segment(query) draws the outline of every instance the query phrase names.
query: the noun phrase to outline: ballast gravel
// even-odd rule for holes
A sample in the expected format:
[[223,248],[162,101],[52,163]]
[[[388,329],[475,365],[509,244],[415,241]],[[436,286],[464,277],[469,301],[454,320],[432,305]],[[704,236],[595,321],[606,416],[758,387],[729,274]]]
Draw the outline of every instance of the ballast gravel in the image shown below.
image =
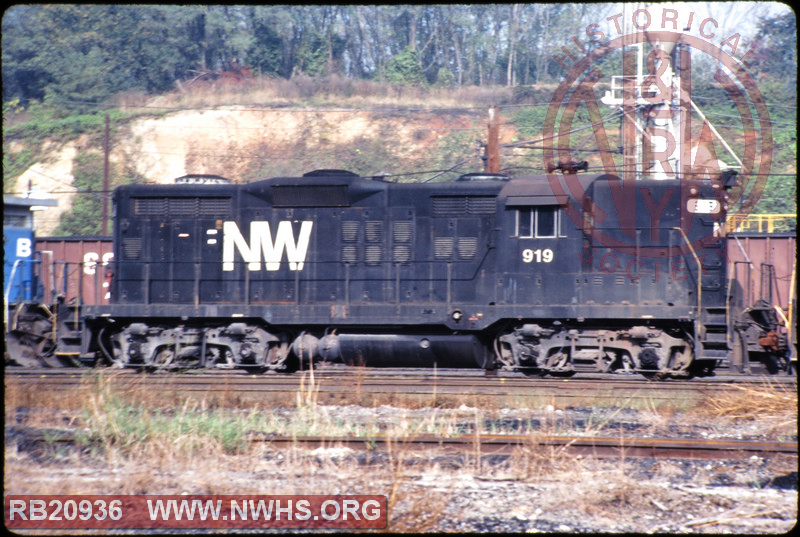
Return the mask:
[[[78,450],[49,451],[5,438],[5,494],[386,494],[390,507],[390,532],[598,533],[728,533],[757,534],[790,532],[796,524],[798,508],[796,460],[758,458],[710,461],[638,458],[600,459],[581,458],[533,445],[509,456],[470,453],[454,455],[409,451],[367,452],[336,446],[313,449],[275,449],[263,441],[242,455],[219,454],[194,461],[163,458],[127,457],[114,453],[94,453]],[[466,406],[456,409],[337,406],[315,407],[314,419],[324,423],[361,424],[396,434],[405,429],[412,436],[444,427],[459,435],[490,431],[496,434],[584,434],[593,436],[797,440],[796,431],[788,437],[774,438],[774,424],[747,422],[731,423],[678,414],[667,415],[630,409],[566,408],[480,410]],[[305,409],[269,409],[276,417],[290,424]]]

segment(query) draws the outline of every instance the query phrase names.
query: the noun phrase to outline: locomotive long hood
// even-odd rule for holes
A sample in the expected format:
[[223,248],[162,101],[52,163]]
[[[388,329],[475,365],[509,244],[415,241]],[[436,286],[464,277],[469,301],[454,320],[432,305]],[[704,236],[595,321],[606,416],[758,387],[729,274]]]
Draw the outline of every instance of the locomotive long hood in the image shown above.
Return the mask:
[[244,187],[243,191],[273,206],[280,207],[346,207],[358,204],[369,197],[386,192],[387,184],[379,181],[368,180],[355,176],[333,176],[324,178],[310,177],[286,177],[276,178],[249,184]]

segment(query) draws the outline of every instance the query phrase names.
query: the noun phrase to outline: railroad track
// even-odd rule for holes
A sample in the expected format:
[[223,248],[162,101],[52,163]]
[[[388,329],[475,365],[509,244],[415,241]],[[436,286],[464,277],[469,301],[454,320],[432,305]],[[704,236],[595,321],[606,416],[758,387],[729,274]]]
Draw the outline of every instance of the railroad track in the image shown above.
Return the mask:
[[[264,442],[277,449],[299,448],[304,449],[346,448],[356,451],[391,452],[409,455],[433,452],[447,454],[470,453],[477,456],[512,455],[523,450],[546,453],[552,456],[577,456],[597,458],[622,458],[631,457],[665,458],[685,460],[715,460],[748,459],[754,456],[765,458],[781,456],[797,460],[798,442],[689,439],[599,437],[544,435],[478,435],[472,434],[443,437],[427,436],[392,437],[376,435],[367,437],[335,436],[286,436],[258,433],[249,433],[250,442]],[[7,441],[29,444],[38,442],[68,444],[76,442],[78,438],[74,431],[61,429],[41,429],[24,426],[7,426],[4,431]]]
[[[634,398],[647,399],[650,405],[693,398],[700,402],[705,397],[759,382],[756,378],[716,377],[683,381],[652,381],[636,376],[587,375],[567,379],[530,377],[508,371],[486,376],[483,371],[441,370],[358,369],[333,367],[315,370],[312,383],[310,372],[287,375],[251,375],[241,371],[218,371],[178,374],[139,373],[127,370],[6,370],[6,386],[16,386],[21,392],[36,394],[85,389],[94,385],[111,385],[123,391],[157,393],[166,400],[169,394],[211,396],[234,395],[237,401],[255,399],[263,404],[270,394],[317,394],[317,402],[334,404],[342,400],[352,401],[354,394],[416,397],[429,402],[439,397],[452,397],[469,402],[489,398],[540,397],[543,402],[563,405],[578,404],[584,400],[622,405]],[[508,455],[520,450],[549,450],[564,454],[592,457],[664,457],[682,459],[741,458],[779,456],[797,457],[797,443],[684,439],[559,436],[538,434],[518,435],[467,434],[447,437],[419,436],[399,438],[383,437],[312,437],[280,436],[252,433],[248,436],[252,442],[266,442],[277,448],[301,447],[311,449],[322,447],[345,447],[355,450],[387,450],[463,452],[484,455]],[[41,441],[46,437],[26,426],[6,427],[6,435]],[[790,390],[796,389],[796,378],[771,376],[768,382]],[[71,433],[50,430],[46,435],[47,441],[70,442]]]
[[[636,375],[622,377],[618,375],[584,375],[568,378],[526,376],[520,373],[500,371],[488,376],[484,371],[445,370],[365,369],[332,366],[319,369],[311,373],[253,375],[243,371],[212,371],[176,373],[146,373],[127,370],[27,369],[5,369],[6,386],[16,385],[27,390],[58,392],[85,388],[94,384],[112,385],[121,390],[158,390],[164,394],[232,398],[244,403],[300,392],[314,396],[319,404],[335,404],[362,400],[366,397],[380,397],[386,399],[410,398],[425,401],[479,397],[512,402],[521,398],[537,398],[552,404],[579,405],[589,401],[611,405],[634,399],[646,399],[655,406],[676,401],[690,402],[732,390],[739,386],[766,381],[747,377],[716,377],[681,380],[652,381]],[[768,382],[789,389],[796,389],[796,377],[769,377]]]
[[267,437],[260,439],[275,447],[332,448],[346,447],[355,450],[401,451],[418,450],[439,450],[452,453],[469,452],[483,456],[496,455],[511,455],[522,449],[537,450],[552,449],[563,455],[605,458],[640,457],[686,459],[747,459],[753,456],[766,458],[780,455],[797,458],[797,443],[785,442],[731,441],[686,439],[584,437],[541,435],[463,435],[445,438],[433,437],[396,438],[304,437]]

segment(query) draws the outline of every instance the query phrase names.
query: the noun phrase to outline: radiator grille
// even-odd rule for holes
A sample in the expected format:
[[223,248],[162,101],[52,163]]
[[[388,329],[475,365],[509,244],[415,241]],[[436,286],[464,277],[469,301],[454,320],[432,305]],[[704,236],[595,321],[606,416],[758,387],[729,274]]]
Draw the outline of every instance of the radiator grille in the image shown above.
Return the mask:
[[342,261],[346,263],[356,263],[358,260],[358,247],[354,245],[344,245],[342,248]]
[[382,260],[383,256],[383,247],[378,245],[368,245],[365,250],[365,258],[366,264],[371,265],[379,264]]
[[393,249],[393,258],[394,262],[399,263],[405,263],[411,260],[411,250],[410,246],[406,245],[395,245]]
[[199,198],[175,198],[173,199],[169,199],[169,211],[170,215],[181,216],[195,216],[198,212]]
[[393,242],[394,242],[392,258],[395,263],[408,263],[411,259],[411,244],[413,236],[413,224],[409,221],[397,221],[393,223]]
[[123,255],[124,259],[129,260],[136,260],[141,257],[142,247],[142,242],[141,238],[124,238],[123,241]]
[[168,202],[166,198],[141,198],[139,199],[134,199],[134,212],[136,215],[147,216],[166,216],[168,211]]
[[342,221],[342,241],[347,242],[356,242],[358,239],[359,221]]
[[395,243],[406,243],[411,242],[413,226],[412,228],[412,222],[403,221],[399,221],[393,223],[393,239]]
[[383,228],[383,222],[379,221],[367,221],[365,224],[365,236],[366,242],[374,243],[378,243],[383,242],[384,235]]
[[228,215],[231,211],[231,198],[200,198],[200,205],[199,210],[201,215]]
[[463,237],[458,239],[458,252],[459,258],[463,260],[472,259],[475,255],[477,251],[477,247],[478,239],[475,237]]
[[496,198],[493,196],[474,196],[468,198],[468,210],[470,215],[488,215],[495,214],[496,210]]
[[220,217],[231,216],[231,198],[179,197],[170,198],[133,198],[134,214],[138,216],[179,217],[196,217],[211,216]]
[[432,196],[432,207],[434,216],[454,216],[477,215],[491,215],[496,213],[496,196]]
[[454,246],[454,239],[450,237],[439,237],[434,239],[434,255],[436,259],[443,260],[448,260],[452,257]]

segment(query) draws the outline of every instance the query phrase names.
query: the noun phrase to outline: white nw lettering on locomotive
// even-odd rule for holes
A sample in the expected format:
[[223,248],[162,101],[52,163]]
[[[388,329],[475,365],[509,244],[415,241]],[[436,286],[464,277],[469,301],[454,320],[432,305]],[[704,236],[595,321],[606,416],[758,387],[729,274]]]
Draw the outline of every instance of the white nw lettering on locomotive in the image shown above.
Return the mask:
[[280,221],[273,241],[269,221],[251,221],[250,226],[250,245],[246,242],[235,222],[227,221],[223,225],[223,271],[234,271],[234,251],[238,250],[243,259],[247,263],[250,271],[261,271],[262,252],[267,271],[279,271],[284,249],[289,265],[289,269],[293,271],[302,270],[307,253],[313,225],[312,221],[302,221],[299,234],[296,242],[291,221]]

